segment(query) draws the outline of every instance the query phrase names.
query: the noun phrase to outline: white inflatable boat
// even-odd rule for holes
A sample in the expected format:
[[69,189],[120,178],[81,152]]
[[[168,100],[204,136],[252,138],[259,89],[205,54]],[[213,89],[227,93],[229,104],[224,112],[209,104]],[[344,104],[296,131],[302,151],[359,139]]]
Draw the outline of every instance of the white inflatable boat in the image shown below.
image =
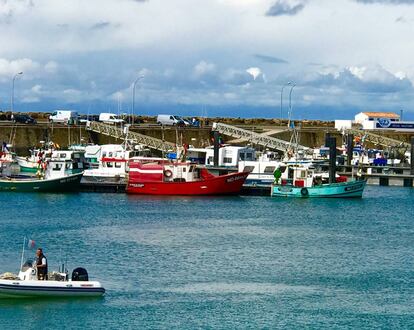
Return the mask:
[[0,298],[18,298],[41,297],[75,297],[102,296],[106,291],[98,281],[89,281],[88,274],[84,268],[77,268],[72,272],[72,276],[69,280],[67,272],[53,272],[49,274],[47,280],[38,280],[36,270],[32,263],[29,259],[22,267],[17,276],[10,273],[3,274],[0,278]]

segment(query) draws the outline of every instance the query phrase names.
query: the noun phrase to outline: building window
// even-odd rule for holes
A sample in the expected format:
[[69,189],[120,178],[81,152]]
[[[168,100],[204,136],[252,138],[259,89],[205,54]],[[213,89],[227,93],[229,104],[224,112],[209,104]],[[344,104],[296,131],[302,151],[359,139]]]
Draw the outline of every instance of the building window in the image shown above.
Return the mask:
[[223,163],[227,164],[225,163],[229,164],[227,163],[232,163],[232,158],[228,157],[224,157],[223,162]]

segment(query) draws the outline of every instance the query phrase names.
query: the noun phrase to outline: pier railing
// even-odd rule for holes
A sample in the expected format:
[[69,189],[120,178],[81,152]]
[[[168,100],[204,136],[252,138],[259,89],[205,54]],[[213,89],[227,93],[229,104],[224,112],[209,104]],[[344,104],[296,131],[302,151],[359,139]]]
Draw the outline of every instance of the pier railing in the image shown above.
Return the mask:
[[352,134],[355,136],[364,137],[365,141],[369,142],[375,145],[380,145],[398,150],[403,153],[406,151],[410,150],[411,146],[410,143],[403,142],[395,139],[383,136],[363,130],[353,129],[346,129],[344,134]]
[[233,137],[239,139],[244,139],[249,141],[254,144],[266,147],[267,148],[281,151],[286,152],[294,148],[305,151],[307,153],[312,153],[313,151],[311,148],[300,145],[293,144],[287,141],[283,140],[263,134],[261,134],[250,131],[234,126],[221,123],[213,123],[213,130],[215,130],[222,134]]
[[168,152],[176,149],[175,144],[168,142],[152,137],[141,134],[136,132],[130,131],[128,126],[120,127],[113,125],[92,121],[88,121],[86,124],[86,129],[101,134],[113,137],[114,138],[127,141],[133,144],[140,144],[159,151]]

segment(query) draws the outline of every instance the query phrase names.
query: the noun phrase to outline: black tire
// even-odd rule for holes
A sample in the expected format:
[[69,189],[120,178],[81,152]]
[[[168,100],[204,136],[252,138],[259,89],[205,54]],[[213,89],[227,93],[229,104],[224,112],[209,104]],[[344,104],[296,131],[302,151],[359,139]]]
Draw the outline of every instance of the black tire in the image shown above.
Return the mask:
[[309,192],[307,188],[302,188],[301,190],[301,194],[303,197],[307,197],[309,196]]

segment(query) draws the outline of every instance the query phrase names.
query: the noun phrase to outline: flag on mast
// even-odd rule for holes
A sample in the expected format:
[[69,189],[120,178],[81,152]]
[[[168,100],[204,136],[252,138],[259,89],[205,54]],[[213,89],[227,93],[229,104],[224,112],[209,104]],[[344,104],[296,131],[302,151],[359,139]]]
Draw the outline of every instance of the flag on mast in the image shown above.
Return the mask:
[[28,242],[27,246],[30,250],[31,249],[35,248],[36,244],[34,240],[29,239]]

